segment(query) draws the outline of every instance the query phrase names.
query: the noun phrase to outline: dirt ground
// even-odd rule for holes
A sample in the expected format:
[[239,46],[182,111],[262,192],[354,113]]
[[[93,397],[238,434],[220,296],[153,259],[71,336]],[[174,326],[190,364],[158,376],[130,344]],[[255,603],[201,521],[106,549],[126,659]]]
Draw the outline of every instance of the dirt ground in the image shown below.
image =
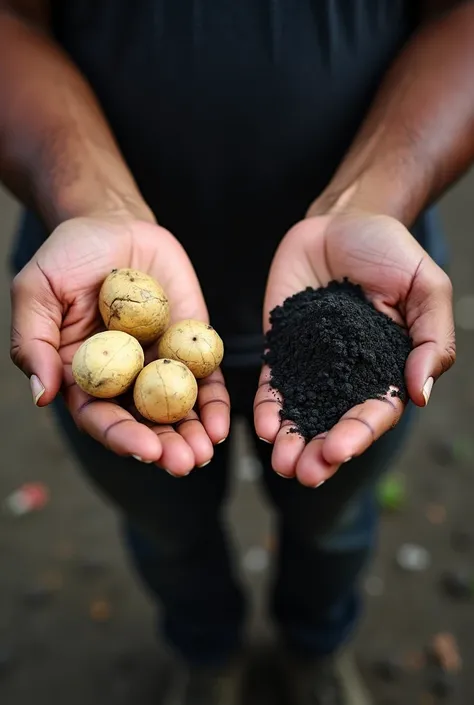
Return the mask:
[[[42,512],[18,519],[2,515],[0,519],[0,705],[60,704],[75,705],[158,705],[169,668],[164,647],[155,643],[153,607],[131,574],[117,537],[115,513],[89,489],[54,428],[48,411],[33,408],[26,380],[13,368],[8,355],[9,302],[7,273],[1,278],[0,317],[0,382],[3,392],[0,401],[1,447],[0,502],[24,482],[39,481],[48,485],[52,500]],[[459,356],[455,369],[438,384],[428,409],[423,412],[412,439],[395,469],[406,481],[406,503],[398,513],[384,514],[377,556],[364,581],[366,612],[355,642],[356,655],[377,705],[434,705],[439,702],[461,705],[474,704],[474,602],[449,597],[441,585],[445,571],[465,571],[470,589],[474,544],[474,443],[470,416],[474,409],[474,376],[471,371],[474,351],[474,299],[464,298],[474,294],[474,241],[472,223],[474,212],[474,175],[469,176],[442,203],[442,214],[452,250],[452,274],[459,318],[458,334]],[[271,519],[255,484],[259,469],[248,450],[243,428],[237,427],[234,439],[236,453],[234,493],[228,516],[234,528],[242,570],[254,596],[255,611],[248,629],[252,644],[256,644],[252,676],[253,694],[249,694],[245,704],[282,705],[264,645],[271,643],[272,632],[265,617],[263,597],[271,551]],[[463,660],[463,672],[455,680],[456,690],[444,701],[431,696],[432,674],[423,664],[423,651],[435,634],[446,631],[456,638]],[[429,551],[430,563],[422,572],[406,572],[396,564],[397,549],[404,543],[417,543]],[[0,192],[0,254],[5,259],[17,213],[11,200]],[[374,667],[380,660],[390,659],[383,669]]]

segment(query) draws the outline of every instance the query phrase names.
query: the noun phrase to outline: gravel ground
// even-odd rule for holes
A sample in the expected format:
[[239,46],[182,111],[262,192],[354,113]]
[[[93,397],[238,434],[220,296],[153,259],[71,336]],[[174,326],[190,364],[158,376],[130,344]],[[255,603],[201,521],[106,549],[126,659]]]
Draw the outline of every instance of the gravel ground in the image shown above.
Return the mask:
[[[24,482],[43,481],[50,489],[51,501],[42,512],[19,519],[0,517],[0,704],[11,705],[62,703],[69,705],[141,705],[158,704],[169,672],[169,656],[153,636],[154,616],[152,606],[132,576],[118,541],[114,513],[84,482],[61,439],[57,436],[48,411],[33,408],[25,380],[13,367],[8,358],[9,299],[7,274],[1,280],[0,327],[3,343],[0,349],[2,452],[0,480],[0,501]],[[377,705],[434,705],[439,702],[465,705],[474,702],[474,602],[450,598],[440,585],[445,571],[470,571],[474,554],[473,489],[474,442],[469,417],[474,408],[474,377],[471,372],[474,342],[474,299],[465,298],[474,295],[474,241],[472,229],[474,178],[472,174],[456,187],[442,203],[442,214],[452,249],[452,269],[459,320],[458,334],[459,356],[456,368],[437,385],[430,407],[420,415],[418,426],[395,470],[406,482],[406,502],[399,512],[384,514],[377,555],[364,580],[366,611],[355,645],[357,657]],[[234,434],[235,454],[234,491],[229,511],[243,572],[255,599],[249,632],[254,649],[250,691],[245,704],[282,705],[266,651],[273,635],[265,617],[263,598],[272,546],[271,519],[255,482],[259,469],[249,451],[245,428],[237,426]],[[439,632],[451,633],[458,643],[463,663],[462,674],[454,678],[456,689],[444,702],[430,694],[434,676],[424,663],[424,649]],[[405,572],[396,563],[397,550],[403,543],[417,543],[429,551],[430,563],[422,572]],[[1,252],[5,260],[17,211],[12,201],[0,193]]]

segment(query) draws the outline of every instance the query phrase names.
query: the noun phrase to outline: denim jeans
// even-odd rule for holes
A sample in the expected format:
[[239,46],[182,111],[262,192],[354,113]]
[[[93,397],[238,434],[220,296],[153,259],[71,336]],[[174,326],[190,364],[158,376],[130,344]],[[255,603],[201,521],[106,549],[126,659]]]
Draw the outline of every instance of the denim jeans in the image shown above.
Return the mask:
[[[157,467],[113,455],[91,438],[78,432],[59,400],[56,405],[59,420],[86,473],[103,493],[114,502],[124,518],[125,540],[138,573],[161,608],[162,627],[167,640],[191,663],[216,664],[230,656],[239,647],[245,611],[244,596],[229,556],[229,547],[222,510],[227,497],[229,443],[216,446],[213,462],[203,469],[195,469],[187,478],[175,479]],[[256,450],[264,467],[263,484],[275,510],[278,533],[278,546],[271,598],[272,614],[290,648],[317,655],[327,654],[338,648],[351,633],[357,618],[359,607],[357,580],[372,551],[376,534],[377,515],[374,498],[374,484],[401,445],[409,420],[408,411],[397,428],[389,432],[362,456],[343,466],[333,478],[317,489],[304,488],[297,481],[280,478],[271,469],[271,446],[256,440]],[[259,370],[227,370],[226,377],[235,413],[250,419]]]

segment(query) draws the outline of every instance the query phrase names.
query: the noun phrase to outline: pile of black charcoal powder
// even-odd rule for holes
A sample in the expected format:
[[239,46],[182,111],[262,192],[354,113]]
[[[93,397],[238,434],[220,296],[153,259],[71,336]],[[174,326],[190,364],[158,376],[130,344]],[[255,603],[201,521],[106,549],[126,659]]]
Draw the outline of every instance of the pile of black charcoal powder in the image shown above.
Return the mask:
[[291,431],[298,433],[308,440],[329,429],[351,408],[371,398],[382,398],[394,386],[399,392],[390,392],[406,402],[407,392],[404,377],[406,360],[412,347],[411,340],[402,328],[385,314],[378,311],[366,297],[361,287],[345,279],[341,282],[333,281],[326,287],[316,289],[308,288],[287,299],[270,313],[271,330],[267,333],[264,360],[271,368],[271,387],[283,398],[282,419],[295,423]]

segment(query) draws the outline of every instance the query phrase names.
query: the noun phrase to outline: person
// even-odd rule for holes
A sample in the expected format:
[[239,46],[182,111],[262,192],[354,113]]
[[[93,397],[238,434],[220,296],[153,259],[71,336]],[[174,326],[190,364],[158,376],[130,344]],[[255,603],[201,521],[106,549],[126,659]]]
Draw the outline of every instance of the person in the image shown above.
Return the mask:
[[[41,408],[51,404],[88,477],[117,507],[124,521],[125,539],[139,574],[161,607],[163,633],[182,657],[183,669],[169,700],[174,705],[231,705],[238,700],[245,601],[229,555],[222,508],[227,495],[230,410],[254,422],[266,489],[275,509],[280,539],[271,603],[285,652],[287,699],[294,705],[339,705],[354,701],[340,670],[339,651],[354,629],[359,609],[357,580],[373,548],[376,529],[373,485],[398,450],[410,420],[399,403],[370,400],[349,412],[335,427],[307,444],[280,423],[278,404],[269,390],[269,370],[260,368],[263,334],[271,308],[296,291],[346,276],[360,284],[377,307],[406,325],[415,345],[405,368],[409,395],[415,406],[425,407],[437,379],[455,359],[451,284],[443,268],[432,203],[471,165],[474,151],[474,6],[473,2],[386,0],[264,0],[256,1],[116,0],[0,0],[0,165],[2,181],[26,206],[12,260],[16,271],[12,289],[12,359],[29,378],[35,403]],[[133,267],[155,276],[169,295],[173,319],[209,319],[226,341],[224,368],[200,384],[197,409],[176,427],[146,427],[118,403],[90,399],[73,384],[70,361],[80,342],[100,328],[96,304],[99,285],[112,268]]]

